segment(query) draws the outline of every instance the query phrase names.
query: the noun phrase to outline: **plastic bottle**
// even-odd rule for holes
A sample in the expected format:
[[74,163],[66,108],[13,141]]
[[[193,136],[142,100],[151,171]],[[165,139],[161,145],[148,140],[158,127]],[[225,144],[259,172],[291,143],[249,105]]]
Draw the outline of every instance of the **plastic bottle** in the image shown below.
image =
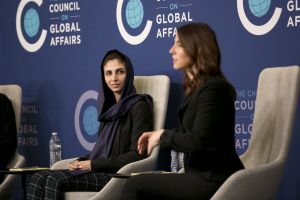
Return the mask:
[[50,167],[56,162],[60,160],[61,160],[61,142],[57,134],[57,132],[52,132],[52,135],[49,142],[50,159]]

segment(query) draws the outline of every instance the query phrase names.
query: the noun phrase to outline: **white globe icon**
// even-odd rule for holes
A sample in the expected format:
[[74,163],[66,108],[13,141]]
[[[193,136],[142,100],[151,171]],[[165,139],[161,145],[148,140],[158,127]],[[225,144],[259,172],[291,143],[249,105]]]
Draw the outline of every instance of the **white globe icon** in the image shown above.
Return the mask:
[[27,10],[24,17],[24,27],[26,34],[30,37],[34,37],[38,32],[40,25],[39,16],[36,10],[32,8],[31,8]]
[[251,13],[257,17],[261,17],[265,15],[268,11],[270,7],[271,0],[248,0],[249,5],[251,12]]
[[126,20],[128,24],[131,28],[135,28],[139,27],[142,22],[144,14],[143,6],[140,0],[129,0],[126,7]]

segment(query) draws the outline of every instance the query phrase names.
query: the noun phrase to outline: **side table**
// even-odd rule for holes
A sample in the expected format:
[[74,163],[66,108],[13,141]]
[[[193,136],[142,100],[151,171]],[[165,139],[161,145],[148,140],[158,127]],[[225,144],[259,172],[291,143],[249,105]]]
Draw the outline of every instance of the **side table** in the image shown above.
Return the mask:
[[26,200],[26,177],[28,174],[32,174],[37,172],[45,170],[49,170],[51,168],[43,167],[29,167],[27,168],[14,168],[2,170],[0,170],[0,174],[8,174],[21,175],[21,184],[23,192],[23,199]]

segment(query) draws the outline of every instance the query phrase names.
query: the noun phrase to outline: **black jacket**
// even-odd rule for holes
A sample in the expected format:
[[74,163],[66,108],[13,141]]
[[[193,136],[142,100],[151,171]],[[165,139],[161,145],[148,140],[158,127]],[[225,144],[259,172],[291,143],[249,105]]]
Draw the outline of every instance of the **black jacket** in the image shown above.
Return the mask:
[[[100,170],[101,172],[116,173],[120,168],[129,163],[142,159],[142,157],[138,154],[137,149],[137,142],[139,137],[142,133],[147,131],[151,131],[153,127],[153,120],[152,111],[148,104],[143,101],[139,101],[133,106],[126,116],[124,116],[117,130],[113,143],[112,150],[108,158],[102,158],[96,159],[91,161],[91,166],[92,170]],[[100,131],[101,133],[101,129],[101,125]]]
[[10,101],[5,95],[0,93],[0,149],[1,155],[0,164],[0,168],[5,168],[9,160],[13,155],[17,147],[17,135],[15,118],[15,114],[13,108],[13,107]]
[[178,111],[179,123],[179,128],[164,131],[160,142],[161,148],[171,148],[177,151],[185,153],[184,163],[186,172],[198,174],[206,179],[212,181],[223,182],[234,172],[244,167],[235,151],[234,131],[235,119],[235,109],[234,105],[235,97],[235,92],[232,86],[226,81],[220,78],[211,77],[189,97],[186,97]]

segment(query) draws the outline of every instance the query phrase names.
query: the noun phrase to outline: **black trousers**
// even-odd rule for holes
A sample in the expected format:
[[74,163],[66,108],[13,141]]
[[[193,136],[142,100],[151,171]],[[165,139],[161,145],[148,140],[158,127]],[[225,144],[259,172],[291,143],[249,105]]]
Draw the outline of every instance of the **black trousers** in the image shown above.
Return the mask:
[[42,171],[34,174],[31,178],[30,184],[29,184],[27,196],[27,200],[45,200],[43,199],[52,200],[58,200],[64,198],[64,192],[71,191],[100,191],[107,183],[111,179],[111,175],[103,173],[89,173],[78,175],[74,175],[69,172],[69,170],[58,170],[56,171]]
[[130,177],[123,191],[124,196],[123,200],[188,200],[206,200],[210,199],[219,187],[220,187],[221,183],[211,182],[200,176],[192,173],[175,174],[143,174]]

